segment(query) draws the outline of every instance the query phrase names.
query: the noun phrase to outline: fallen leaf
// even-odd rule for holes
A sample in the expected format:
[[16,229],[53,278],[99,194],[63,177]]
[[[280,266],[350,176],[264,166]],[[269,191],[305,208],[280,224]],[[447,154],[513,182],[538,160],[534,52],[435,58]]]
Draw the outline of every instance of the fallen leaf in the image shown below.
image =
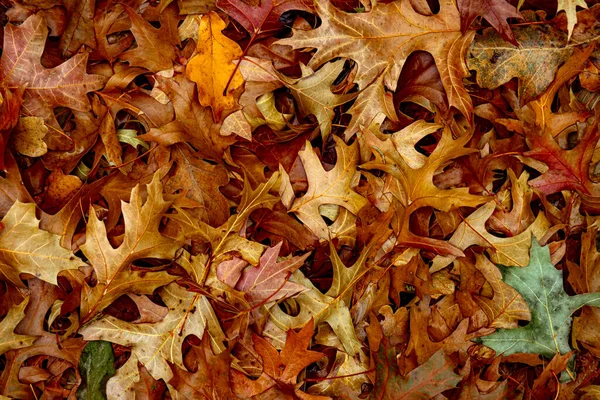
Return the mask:
[[214,121],[220,121],[222,112],[227,109],[234,108],[235,100],[232,92],[241,86],[244,81],[242,75],[232,62],[239,59],[242,55],[240,47],[220,32],[227,26],[215,12],[211,12],[202,16],[199,26],[198,43],[195,56],[191,58],[186,67],[186,74],[190,80],[196,82],[198,90],[198,95],[201,105],[211,107]]

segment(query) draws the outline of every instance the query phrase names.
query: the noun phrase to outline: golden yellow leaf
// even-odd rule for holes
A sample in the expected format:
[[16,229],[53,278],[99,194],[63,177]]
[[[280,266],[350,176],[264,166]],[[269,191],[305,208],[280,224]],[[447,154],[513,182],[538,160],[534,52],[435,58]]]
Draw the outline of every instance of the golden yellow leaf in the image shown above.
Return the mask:
[[[235,104],[235,100],[231,92],[243,85],[243,78],[239,70],[235,70],[235,65],[232,61],[240,58],[243,50],[234,42],[220,33],[226,26],[225,22],[214,11],[202,16],[199,26],[198,40],[195,56],[191,58],[186,68],[186,76],[197,84],[200,105],[212,107],[214,121],[219,121],[223,110],[233,108]],[[234,72],[233,78],[227,88],[227,83]]]

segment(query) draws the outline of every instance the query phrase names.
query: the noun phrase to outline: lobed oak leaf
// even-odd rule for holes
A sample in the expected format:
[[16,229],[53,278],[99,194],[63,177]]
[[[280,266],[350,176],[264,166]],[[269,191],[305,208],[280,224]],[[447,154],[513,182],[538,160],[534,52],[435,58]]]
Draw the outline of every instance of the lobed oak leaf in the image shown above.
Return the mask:
[[196,49],[196,55],[191,58],[186,67],[186,76],[197,84],[200,105],[212,107],[213,119],[217,122],[221,120],[221,115],[224,110],[234,108],[235,100],[232,92],[243,84],[243,77],[233,62],[242,56],[242,50],[237,44],[225,36],[220,32],[227,26],[215,11],[203,15],[199,25],[198,42]]
[[25,300],[9,309],[8,313],[0,322],[0,337],[2,337],[2,343],[0,343],[0,356],[10,350],[26,347],[30,346],[37,338],[35,336],[16,334],[15,329],[17,326],[25,316],[25,308],[29,302],[29,298],[26,298]]
[[566,15],[568,23],[567,25],[568,29],[568,39],[571,39],[572,34],[578,18],[577,17],[576,9],[578,6],[583,8],[587,8],[586,2],[582,0],[558,0],[557,13],[564,11]]
[[86,286],[82,292],[82,320],[87,321],[123,294],[133,291],[138,294],[151,294],[155,288],[165,285],[175,279],[164,272],[154,272],[151,277],[144,277],[144,272],[131,270],[131,263],[141,258],[155,258],[172,259],[176,251],[180,246],[180,242],[162,235],[158,230],[164,213],[172,203],[164,200],[159,176],[157,173],[148,187],[148,198],[142,206],[139,184],[131,192],[130,203],[123,203],[122,207],[125,226],[123,241],[119,247],[113,248],[108,239],[106,227],[93,210],[90,213],[86,231],[86,242],[80,248],[96,272],[97,284],[92,288]]
[[[237,251],[243,259],[253,265],[257,265],[264,248],[262,244],[248,240],[239,234],[246,224],[252,212],[262,208],[272,209],[279,199],[271,194],[278,180],[279,174],[275,172],[266,183],[259,184],[256,189],[252,189],[246,178],[244,182],[244,189],[241,194],[241,201],[237,208],[238,213],[230,216],[228,220],[219,227],[215,228],[194,218],[183,210],[178,209],[179,214],[172,214],[168,216],[179,225],[185,237],[206,242],[211,246],[211,261],[217,261],[228,252]],[[199,280],[204,281],[205,275]]]
[[301,112],[305,115],[313,114],[317,119],[322,137],[325,140],[331,132],[331,126],[334,115],[334,108],[339,106],[353,99],[357,95],[352,93],[346,94],[335,94],[331,92],[331,86],[343,70],[345,62],[343,59],[332,63],[328,63],[315,72],[306,67],[302,69],[302,77],[298,79],[292,79],[280,74],[279,75],[280,79],[290,90],[296,101]]
[[327,322],[339,339],[342,349],[351,356],[359,355],[362,346],[357,337],[349,310],[349,302],[352,296],[353,289],[358,282],[365,274],[368,269],[365,264],[368,251],[364,250],[356,262],[350,268],[346,268],[333,248],[330,258],[334,267],[334,283],[325,295],[320,291],[299,271],[294,272],[290,278],[291,282],[302,285],[308,289],[294,298],[294,302],[299,308],[298,314],[294,316],[285,313],[278,307],[271,308],[269,312],[270,316],[265,329],[270,331],[271,337],[283,341],[283,335],[286,329],[303,327],[309,320],[314,319],[316,324]]
[[[363,130],[362,135],[371,148],[376,158],[360,166],[363,168],[384,170],[397,179],[404,191],[401,202],[410,212],[424,206],[430,206],[443,211],[449,211],[454,208],[462,206],[474,207],[486,201],[486,197],[470,194],[468,188],[462,188],[440,189],[434,185],[433,178],[436,173],[453,159],[472,153],[474,149],[463,147],[470,140],[468,135],[453,140],[449,128],[444,128],[440,142],[424,163],[420,154],[415,156],[416,151],[411,150],[408,154],[397,145],[394,139],[381,140],[375,134],[368,130]],[[427,134],[433,126],[425,125],[415,125],[414,132],[416,136]]]
[[44,281],[57,285],[57,277],[60,272],[71,269],[75,269],[84,265],[83,261],[74,255],[71,251],[60,246],[60,236],[43,230],[38,227],[40,222],[36,217],[35,212],[36,206],[32,203],[22,203],[17,199],[0,223],[3,228],[0,235],[0,275],[17,287],[24,287],[19,276],[22,273],[27,273],[35,276]]
[[143,67],[153,72],[157,72],[173,68],[173,61],[176,58],[175,47],[178,43],[172,43],[164,39],[169,39],[168,24],[163,22],[160,29],[156,29],[133,9],[127,5],[123,5],[124,9],[132,23],[131,30],[136,40],[137,47],[133,49],[128,50],[120,55],[119,58],[128,62],[132,66],[138,66]]
[[[488,232],[486,228],[486,222],[492,215],[496,207],[495,201],[490,201],[479,208],[463,220],[449,240],[450,244],[462,250],[474,245],[492,249],[491,260],[496,263],[511,266],[525,267],[530,261],[528,251],[531,244],[531,234],[540,240],[550,227],[550,223],[543,213],[539,214],[533,223],[525,230],[513,237],[498,237]],[[453,261],[454,257],[435,257],[432,267],[433,271],[440,270]]]
[[546,195],[563,190],[575,190],[581,194],[598,196],[599,192],[596,184],[590,180],[589,166],[600,136],[600,132],[595,123],[591,123],[586,128],[580,141],[573,149],[567,150],[562,149],[553,137],[546,133],[536,134],[529,136],[531,150],[523,154],[543,162],[547,165],[548,170],[543,172],[542,175],[529,182],[531,186]]
[[413,52],[419,50],[427,51],[433,55],[451,106],[456,107],[467,119],[471,121],[472,107],[471,100],[462,83],[462,78],[469,74],[462,60],[473,38],[473,32],[463,36],[460,30],[460,16],[453,0],[444,0],[439,2],[440,8],[438,13],[432,16],[424,16],[415,9],[412,2],[396,1],[386,4],[377,3],[369,13],[346,13],[338,9],[328,0],[315,1],[316,11],[322,22],[321,26],[310,31],[294,30],[293,37],[280,40],[276,43],[291,46],[295,49],[304,48],[313,48],[318,50],[308,65],[313,69],[336,57],[352,58],[358,65],[355,79],[362,91],[381,74],[389,74],[386,80],[391,89],[395,91],[400,71],[408,56]]
[[155,379],[163,379],[167,382],[174,376],[169,363],[174,364],[183,369],[182,344],[188,335],[195,335],[202,336],[206,328],[211,336],[213,349],[224,350],[222,342],[224,338],[219,323],[210,303],[204,296],[187,291],[177,284],[173,283],[158,291],[165,305],[169,308],[169,312],[161,322],[153,324],[149,323],[133,324],[110,316],[106,316],[85,326],[80,332],[86,340],[104,340],[133,348],[132,352]]
[[360,210],[368,201],[351,188],[356,185],[355,175],[358,158],[358,148],[356,143],[346,146],[341,139],[334,137],[336,143],[337,159],[335,167],[329,171],[324,170],[310,143],[306,142],[305,148],[298,153],[308,177],[308,190],[303,196],[294,200],[288,212],[294,212],[301,221],[318,237],[322,240],[328,239],[330,230],[321,216],[321,206],[331,204],[344,208],[356,216]]
[[480,254],[476,254],[476,262],[475,267],[485,278],[490,285],[494,293],[492,298],[481,295],[474,296],[474,299],[479,305],[488,318],[488,322],[487,326],[493,328],[517,328],[519,320],[527,321],[531,319],[531,315],[527,304],[519,293],[507,284],[502,281],[502,275],[499,269],[484,256]]
[[65,58],[71,57],[76,54],[83,44],[90,48],[96,48],[96,39],[94,33],[94,13],[96,6],[96,0],[67,0],[62,2],[67,12],[67,25],[64,32],[60,37],[59,48]]
[[57,67],[50,69],[45,68],[41,65],[40,61],[48,33],[46,22],[42,16],[34,14],[19,26],[9,25],[4,30],[4,44],[2,56],[0,60],[0,80],[5,88],[25,88],[23,99],[24,110],[27,115],[40,117],[58,129],[60,128],[57,123],[53,113],[54,108],[62,106],[79,111],[86,111],[90,109],[90,105],[86,93],[103,87],[105,80],[104,76],[87,74],[85,68],[88,56],[84,53],[78,54]]

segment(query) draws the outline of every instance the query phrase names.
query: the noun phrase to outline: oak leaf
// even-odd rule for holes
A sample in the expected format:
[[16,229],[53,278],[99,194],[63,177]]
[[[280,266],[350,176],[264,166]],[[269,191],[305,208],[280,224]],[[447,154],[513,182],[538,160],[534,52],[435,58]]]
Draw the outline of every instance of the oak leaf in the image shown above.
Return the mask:
[[181,75],[178,75],[170,79],[159,79],[160,87],[166,94],[172,102],[176,118],[167,124],[156,128],[151,128],[149,132],[138,137],[140,140],[156,142],[165,146],[183,142],[187,142],[196,148],[202,157],[210,160],[221,161],[225,149],[236,140],[232,137],[221,136],[219,132],[220,126],[213,121],[210,109],[199,104],[195,88],[195,84]]
[[282,392],[291,395],[295,392],[298,396],[302,395],[299,388],[301,385],[297,384],[298,374],[309,365],[319,360],[325,356],[323,353],[307,350],[313,334],[314,321],[310,319],[298,334],[292,330],[288,330],[284,348],[280,352],[261,336],[253,335],[255,349],[262,359],[263,372],[257,381],[251,381],[235,370],[233,377],[234,390],[236,394],[250,397],[268,391],[274,395]]
[[[453,159],[472,153],[474,149],[463,147],[469,139],[467,135],[454,140],[448,128],[445,128],[435,150],[425,160],[419,155],[416,161],[413,157],[405,158],[405,154],[400,153],[396,144],[392,139],[382,140],[369,130],[362,130],[363,136],[372,149],[376,159],[360,166],[367,169],[379,169],[387,172],[396,178],[400,183],[404,191],[401,201],[403,205],[414,210],[424,206],[430,206],[440,210],[447,211],[460,206],[476,206],[486,201],[486,197],[469,194],[468,188],[438,189],[433,182],[433,177],[437,172]],[[416,133],[420,135],[421,129],[416,129]],[[409,154],[412,155],[417,152],[411,150]]]
[[346,13],[337,9],[329,0],[320,0],[315,2],[317,13],[322,22],[320,27],[309,31],[295,30],[293,37],[280,40],[276,43],[290,45],[295,49],[304,48],[314,48],[318,50],[308,65],[313,69],[336,57],[352,58],[358,65],[355,80],[362,91],[381,74],[389,74],[386,80],[390,89],[394,90],[403,64],[411,53],[418,50],[427,51],[433,55],[451,106],[456,107],[467,119],[471,120],[472,106],[470,98],[462,84],[462,78],[468,75],[463,58],[473,38],[473,33],[462,35],[460,28],[460,16],[453,0],[443,0],[439,2],[440,8],[438,14],[431,16],[424,16],[412,7],[413,2],[397,1],[386,4],[377,3],[369,13]]
[[331,132],[331,126],[334,115],[334,108],[339,106],[347,102],[356,97],[356,94],[335,94],[331,92],[331,86],[343,70],[345,61],[339,60],[332,63],[328,63],[315,72],[311,69],[307,67],[302,68],[302,77],[298,79],[293,79],[280,75],[282,82],[289,88],[296,100],[300,111],[306,115],[312,114],[317,118],[323,139],[327,138]]
[[587,8],[587,3],[583,0],[558,0],[557,13],[564,11],[566,15],[568,23],[568,37],[570,40],[574,28],[577,22],[577,16],[576,9],[578,6],[583,8]]
[[[492,250],[491,260],[496,263],[511,266],[523,267],[529,264],[529,255],[527,251],[531,244],[531,233],[540,240],[550,227],[550,223],[543,213],[538,214],[536,220],[524,231],[514,237],[498,237],[488,232],[486,228],[486,222],[492,215],[496,207],[495,201],[490,201],[479,208],[463,220],[449,240],[449,243],[458,248],[464,250],[473,245],[481,246]],[[448,265],[453,259],[452,257],[436,257],[431,270],[436,271]]]
[[298,314],[294,316],[285,313],[278,307],[274,307],[269,310],[270,318],[265,329],[270,330],[271,336],[283,342],[285,330],[291,328],[298,328],[303,326],[313,318],[316,324],[327,322],[335,333],[341,344],[341,348],[351,356],[359,355],[362,346],[356,334],[349,310],[350,301],[354,287],[369,269],[365,264],[368,252],[365,248],[354,264],[350,267],[345,267],[335,249],[331,248],[330,258],[334,268],[334,277],[332,285],[325,295],[320,291],[299,271],[294,272],[290,278],[291,282],[302,285],[308,289],[292,299],[299,306]]
[[488,318],[488,327],[497,328],[517,328],[519,320],[531,320],[531,315],[529,309],[526,303],[518,292],[507,284],[502,281],[502,275],[499,269],[484,256],[477,253],[475,267],[485,278],[491,287],[494,293],[492,298],[481,295],[474,296],[474,299],[479,305]]
[[312,6],[311,2],[304,0],[260,0],[258,5],[251,5],[241,0],[217,0],[216,5],[228,15],[237,21],[246,31],[252,35],[252,42],[260,33],[269,33],[282,27],[283,26],[279,21],[282,14],[292,10],[312,11]]
[[200,105],[212,107],[214,121],[220,121],[223,110],[234,108],[235,102],[232,92],[243,84],[243,77],[233,62],[242,56],[242,50],[237,44],[225,36],[220,32],[227,27],[225,23],[214,11],[202,16],[199,26],[198,42],[195,56],[191,58],[186,67],[186,76],[197,84]]
[[176,166],[165,185],[165,189],[170,193],[175,193],[179,190],[184,190],[187,197],[198,203],[199,208],[189,211],[203,221],[211,225],[220,225],[226,221],[229,215],[227,200],[219,190],[219,188],[226,185],[229,180],[225,169],[218,165],[212,165],[200,158],[198,153],[193,151],[190,147],[184,144],[177,144],[171,147],[171,159],[176,162]]
[[169,308],[169,312],[161,322],[155,324],[147,323],[136,324],[123,321],[111,316],[106,316],[87,325],[80,332],[86,340],[104,340],[132,347],[132,353],[148,370],[155,379],[163,379],[168,382],[173,375],[169,362],[183,369],[182,344],[186,337],[192,334],[202,336],[206,328],[212,336],[214,349],[225,350],[222,342],[224,338],[219,323],[209,302],[204,296],[189,292],[174,283],[162,288],[159,292],[164,303]]
[[375,400],[389,399],[394,400],[420,398],[432,398],[445,390],[454,388],[462,378],[453,371],[453,363],[443,350],[437,351],[429,360],[412,371],[405,377],[401,376],[396,357],[397,353],[394,346],[390,346],[388,340],[384,338],[380,343],[378,351],[373,353],[377,370],[376,381],[370,399]]
[[32,203],[21,203],[18,199],[0,222],[3,228],[0,235],[0,274],[17,287],[24,287],[19,276],[22,273],[28,273],[55,285],[57,284],[57,275],[62,271],[77,268],[84,265],[83,261],[74,255],[71,251],[60,246],[60,236],[44,231],[39,228],[40,221],[36,218],[35,212],[36,206]]
[[320,239],[325,240],[329,238],[329,228],[321,216],[320,206],[331,204],[343,207],[356,216],[360,209],[366,204],[367,200],[352,189],[357,184],[356,177],[356,168],[358,160],[358,148],[356,143],[346,146],[341,139],[334,137],[336,144],[337,162],[334,168],[329,171],[324,170],[319,159],[315,153],[310,142],[307,142],[305,148],[298,153],[308,177],[308,190],[302,197],[296,198],[288,212],[294,212],[301,221]]
[[562,275],[553,265],[550,259],[550,252],[548,247],[542,247],[533,239],[531,246],[529,264],[525,267],[500,267],[505,282],[519,292],[525,300],[531,311],[531,321],[528,325],[512,329],[500,329],[491,335],[480,338],[480,342],[493,349],[499,354],[506,356],[517,353],[529,353],[540,354],[551,359],[556,353],[565,354],[570,352],[569,337],[573,312],[585,305],[592,306],[600,306],[600,294],[596,293],[582,294],[570,296],[564,291]]
[[135,49],[131,49],[121,54],[119,58],[128,62],[132,66],[141,66],[153,72],[157,72],[169,69],[173,67],[173,61],[176,57],[175,49],[174,45],[179,43],[169,43],[170,35],[168,31],[168,26],[163,19],[161,29],[156,29],[133,9],[127,5],[123,5],[128,17],[131,21],[131,30],[136,40],[137,46]]
[[25,300],[9,309],[8,314],[4,317],[0,323],[0,337],[2,337],[2,343],[0,343],[0,356],[10,350],[29,346],[37,339],[35,336],[21,335],[14,332],[15,329],[20,322],[25,316],[25,308],[29,302],[29,298],[26,298]]
[[165,272],[151,272],[152,276],[146,277],[142,271],[131,270],[131,263],[141,258],[155,258],[172,259],[176,251],[180,246],[180,242],[162,235],[158,230],[164,213],[172,203],[164,200],[159,176],[157,173],[148,187],[148,198],[142,206],[139,184],[131,192],[130,203],[122,203],[125,231],[123,241],[118,248],[113,248],[107,237],[106,227],[93,210],[90,213],[86,233],[86,242],[80,248],[94,268],[98,283],[92,288],[85,285],[82,291],[82,319],[87,320],[101,311],[120,296],[128,292],[140,294],[151,294],[155,288],[165,285],[176,279]]

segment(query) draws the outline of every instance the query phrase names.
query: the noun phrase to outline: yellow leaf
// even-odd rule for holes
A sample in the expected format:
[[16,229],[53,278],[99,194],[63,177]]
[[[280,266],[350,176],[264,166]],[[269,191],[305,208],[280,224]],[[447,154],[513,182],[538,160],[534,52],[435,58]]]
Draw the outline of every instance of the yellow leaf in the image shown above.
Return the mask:
[[0,336],[3,340],[0,344],[0,355],[10,350],[30,346],[35,341],[36,337],[32,336],[16,334],[14,331],[17,326],[25,316],[25,312],[24,311],[29,301],[29,297],[28,297],[19,304],[9,309],[8,313],[0,323]]
[[[240,87],[244,82],[241,73],[235,67],[233,60],[239,59],[242,55],[242,50],[236,43],[224,36],[221,32],[227,25],[214,11],[202,16],[199,26],[197,47],[195,56],[191,58],[186,68],[186,76],[197,84],[200,105],[212,107],[214,121],[219,121],[223,110],[233,108],[235,104],[235,100],[231,92]],[[227,84],[232,74],[234,74],[228,87]]]
[[38,278],[55,285],[57,284],[57,275],[62,271],[69,269],[75,269],[85,264],[69,250],[60,246],[60,236],[44,231],[39,228],[40,221],[36,218],[35,212],[36,206],[32,203],[23,203],[16,201],[2,220],[3,229],[0,233],[0,276],[17,286],[24,287],[18,275],[24,273],[32,274]]

